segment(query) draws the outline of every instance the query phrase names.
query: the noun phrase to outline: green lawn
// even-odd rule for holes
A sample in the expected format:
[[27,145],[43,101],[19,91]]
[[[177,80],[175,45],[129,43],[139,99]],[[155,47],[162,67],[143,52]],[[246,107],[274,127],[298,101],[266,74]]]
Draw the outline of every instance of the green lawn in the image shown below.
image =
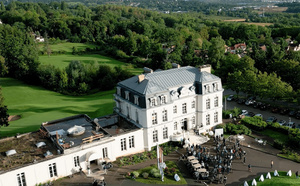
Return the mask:
[[[65,42],[67,43],[62,43],[54,44],[50,45],[50,47],[53,52],[56,51],[56,52],[59,51],[67,51],[65,52],[70,53],[72,52],[72,48],[75,47],[79,50],[85,49],[88,48],[95,48],[98,46],[93,44],[79,43],[75,43]],[[42,44],[39,45],[39,49],[41,52],[44,48],[44,45]]]
[[[273,172],[270,172],[271,176],[271,179],[265,179],[264,182],[262,182],[258,181],[260,177],[260,176],[256,178],[257,184],[257,186],[276,186],[274,185],[283,186],[287,186],[300,185],[300,179],[296,179],[295,172],[292,172],[292,176],[290,177],[285,175],[288,173],[283,171],[278,171],[279,175],[280,175],[279,177],[275,177]],[[252,180],[247,182],[249,186],[252,184]],[[266,176],[266,174],[264,174],[264,179]],[[244,185],[243,183],[242,185]]]
[[16,121],[12,121],[8,127],[0,127],[0,136],[2,137],[15,135],[17,133],[22,133],[34,131],[38,129],[43,121],[44,122],[62,118],[78,114],[87,114],[92,118],[101,116],[112,113],[114,104],[113,97],[114,90],[102,92],[86,96],[77,97],[64,95],[36,86],[32,86],[25,84],[20,81],[10,78],[0,78],[0,84],[2,87],[2,92],[5,99],[4,104],[8,106],[9,114],[12,115],[21,115],[21,119]]
[[142,173],[147,172],[151,172],[149,171],[153,168],[157,168],[157,165],[152,165],[152,166],[144,168],[136,171],[140,173],[140,175],[139,177],[135,179],[135,181],[148,184],[157,184],[174,185],[183,185],[188,183],[186,181],[180,172],[179,171],[177,166],[175,162],[169,161],[167,161],[165,162],[168,168],[170,169],[174,167],[175,168],[177,173],[180,178],[180,181],[177,182],[173,177],[169,177],[165,175],[164,178],[164,182],[161,181],[161,178],[154,178],[149,175],[150,176],[146,179],[145,180],[142,176]]
[[278,139],[283,142],[286,143],[289,141],[288,137],[289,136],[276,131],[268,129],[267,129],[263,131],[258,132],[260,133],[260,134],[271,137],[272,138],[275,140],[276,139]]
[[[92,44],[76,43],[72,43],[66,42],[68,43],[63,43],[51,45],[52,52],[53,51],[66,51],[66,53],[65,54],[57,55],[41,55],[39,56],[39,60],[41,64],[48,64],[53,65],[61,69],[67,67],[70,62],[76,60],[86,64],[88,63],[92,63],[96,62],[100,64],[107,65],[111,67],[120,66],[124,69],[126,69],[136,75],[142,73],[144,69],[138,68],[134,68],[133,65],[119,61],[115,59],[97,54],[72,55],[72,48],[75,47],[79,50],[87,48],[94,48],[98,46]],[[39,49],[42,50],[43,48],[43,44],[39,45]]]

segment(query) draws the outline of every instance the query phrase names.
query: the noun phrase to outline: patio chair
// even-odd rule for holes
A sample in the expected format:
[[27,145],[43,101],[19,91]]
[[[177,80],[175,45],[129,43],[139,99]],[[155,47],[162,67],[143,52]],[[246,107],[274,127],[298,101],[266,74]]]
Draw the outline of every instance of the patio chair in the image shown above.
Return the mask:
[[255,141],[258,141],[258,138],[255,138]]
[[266,145],[267,144],[267,140],[266,139],[263,143],[263,145]]

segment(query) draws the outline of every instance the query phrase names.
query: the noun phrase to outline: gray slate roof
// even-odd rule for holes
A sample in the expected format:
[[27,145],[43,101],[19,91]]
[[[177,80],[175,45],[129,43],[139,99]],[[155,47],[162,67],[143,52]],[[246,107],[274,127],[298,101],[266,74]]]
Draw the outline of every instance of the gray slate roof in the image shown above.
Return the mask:
[[118,83],[118,85],[125,87],[141,94],[151,94],[166,91],[174,87],[179,87],[183,85],[190,84],[195,82],[199,82],[201,83],[220,80],[220,78],[214,75],[207,72],[200,72],[199,68],[189,66],[177,68],[161,71],[157,71],[150,73],[145,74],[145,78],[140,84],[138,81],[138,75]]

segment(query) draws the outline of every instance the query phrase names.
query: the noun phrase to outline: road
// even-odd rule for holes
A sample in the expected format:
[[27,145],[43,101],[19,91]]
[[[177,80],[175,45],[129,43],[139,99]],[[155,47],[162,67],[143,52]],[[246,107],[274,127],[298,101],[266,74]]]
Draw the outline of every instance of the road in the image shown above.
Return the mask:
[[[287,122],[291,121],[296,123],[297,127],[298,126],[300,125],[300,120],[297,119],[293,117],[289,117],[288,115],[282,115],[278,113],[273,113],[269,110],[261,110],[258,108],[253,108],[251,104],[251,106],[248,106],[244,104],[238,104],[237,102],[233,101],[226,101],[226,109],[229,110],[233,109],[235,107],[239,108],[243,110],[247,110],[248,112],[252,112],[256,114],[258,114],[258,113],[263,115],[263,119],[265,120],[269,117],[271,116],[275,116],[277,119],[277,121],[281,120],[285,120]],[[235,93],[229,90],[225,90],[223,94],[223,96],[233,94]],[[223,104],[224,110],[225,108],[225,101]]]

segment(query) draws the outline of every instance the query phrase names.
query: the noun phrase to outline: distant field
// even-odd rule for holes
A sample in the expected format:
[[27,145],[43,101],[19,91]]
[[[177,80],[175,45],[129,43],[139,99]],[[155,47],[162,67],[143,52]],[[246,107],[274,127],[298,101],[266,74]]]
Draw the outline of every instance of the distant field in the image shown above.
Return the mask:
[[11,136],[15,135],[17,133],[24,133],[34,131],[40,127],[41,123],[74,115],[81,114],[87,114],[92,118],[101,116],[112,113],[114,104],[113,97],[114,90],[96,93],[92,95],[76,97],[63,95],[55,92],[49,91],[37,86],[30,86],[12,78],[0,78],[0,84],[2,88],[3,95],[5,99],[4,103],[8,106],[9,114],[12,115],[21,115],[21,119],[10,122],[9,127],[0,127],[0,137]]
[[261,26],[269,26],[274,24],[272,23],[263,23],[249,22],[245,22],[246,19],[231,19],[227,20],[223,20],[226,22],[239,22],[247,24],[249,24],[252,25],[250,24]]
[[[54,51],[65,51],[69,53],[70,53],[72,52],[72,48],[75,47],[80,50],[82,49],[89,48],[96,48],[97,46],[93,44],[79,43],[75,43],[65,42],[67,43],[62,43],[50,45],[51,50]],[[44,47],[44,45],[42,44],[39,45],[39,50],[42,51]]]
[[264,11],[264,13],[269,12],[283,12],[287,10],[289,8],[287,7],[265,7],[263,8],[262,8],[258,11],[256,12],[259,14],[263,14]]
[[[73,46],[74,47],[78,49],[91,48],[95,48],[96,46],[97,45],[78,43],[62,43],[60,44],[51,45],[52,52],[53,51],[61,51],[63,50],[67,52],[66,54],[58,55],[50,55],[50,58],[46,55],[39,56],[39,61],[43,64],[50,64],[62,69],[66,67],[72,61],[77,60],[87,64],[87,63],[91,63],[98,62],[96,63],[107,65],[111,67],[120,66],[124,69],[127,69],[134,74],[140,74],[143,70],[140,68],[133,68],[133,66],[129,64],[119,61],[109,57],[104,56],[97,54],[74,55],[71,54]],[[40,47],[40,51],[42,47],[42,45],[41,44]]]

